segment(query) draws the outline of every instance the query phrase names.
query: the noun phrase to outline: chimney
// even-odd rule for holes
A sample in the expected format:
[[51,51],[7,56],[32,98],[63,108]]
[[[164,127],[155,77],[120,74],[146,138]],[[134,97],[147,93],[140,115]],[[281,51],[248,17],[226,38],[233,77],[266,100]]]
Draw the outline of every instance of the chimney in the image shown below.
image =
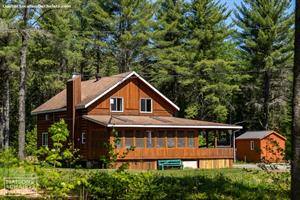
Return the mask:
[[66,112],[68,128],[70,132],[70,137],[72,140],[73,148],[74,146],[75,138],[75,134],[76,106],[78,104],[81,102],[81,76],[79,75],[73,75],[71,79],[67,81],[67,89],[66,93],[67,93],[66,97],[67,103],[67,114]]

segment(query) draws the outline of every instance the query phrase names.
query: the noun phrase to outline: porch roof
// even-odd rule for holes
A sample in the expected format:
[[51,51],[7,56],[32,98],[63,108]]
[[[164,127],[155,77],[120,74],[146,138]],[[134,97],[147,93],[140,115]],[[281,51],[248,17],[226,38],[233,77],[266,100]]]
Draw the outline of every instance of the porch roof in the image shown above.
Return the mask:
[[84,115],[83,118],[98,124],[108,127],[116,127],[149,128],[192,128],[215,129],[242,129],[242,126],[238,126],[234,125],[219,123],[205,121],[195,120],[188,119],[175,117],[155,116],[141,116],[109,115]]

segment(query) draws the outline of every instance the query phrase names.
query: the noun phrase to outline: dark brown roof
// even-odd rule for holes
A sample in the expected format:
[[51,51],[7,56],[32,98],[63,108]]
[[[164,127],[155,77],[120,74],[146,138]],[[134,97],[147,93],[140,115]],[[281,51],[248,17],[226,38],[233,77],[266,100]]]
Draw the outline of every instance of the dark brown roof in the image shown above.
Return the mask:
[[273,133],[285,140],[286,140],[286,138],[278,133],[274,131],[270,130],[265,130],[261,131],[248,131],[236,138],[236,140],[247,139],[262,139],[269,135]]
[[216,128],[223,129],[240,129],[243,127],[232,125],[205,121],[186,119],[185,118],[154,116],[131,116],[117,115],[119,116],[114,115],[110,116],[111,115],[84,115],[83,118],[98,124],[109,127],[153,127],[170,128],[174,127],[183,128],[203,128],[207,129],[211,128],[216,129]]
[[[83,106],[116,84],[132,72],[127,72],[125,73],[124,73],[108,77],[102,77],[100,80],[96,81],[96,79],[84,81],[81,82],[81,103],[76,106],[77,107]],[[66,89],[65,89],[32,111],[32,114],[34,114],[58,111],[67,109],[66,108]]]

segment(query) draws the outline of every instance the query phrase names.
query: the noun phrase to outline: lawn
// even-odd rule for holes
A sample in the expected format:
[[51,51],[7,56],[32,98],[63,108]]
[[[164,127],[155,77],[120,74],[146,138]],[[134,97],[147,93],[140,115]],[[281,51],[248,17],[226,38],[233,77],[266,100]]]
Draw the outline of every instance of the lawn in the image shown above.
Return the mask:
[[38,187],[52,196],[79,196],[83,191],[92,198],[97,199],[289,199],[290,177],[289,173],[278,173],[253,170],[235,169],[194,170],[176,170],[154,171],[144,171],[132,170],[125,172],[118,173],[113,170],[81,169],[65,169],[43,168],[39,169],[32,167],[16,167],[8,169],[0,168],[0,185],[3,189],[3,177],[29,177],[38,176]]

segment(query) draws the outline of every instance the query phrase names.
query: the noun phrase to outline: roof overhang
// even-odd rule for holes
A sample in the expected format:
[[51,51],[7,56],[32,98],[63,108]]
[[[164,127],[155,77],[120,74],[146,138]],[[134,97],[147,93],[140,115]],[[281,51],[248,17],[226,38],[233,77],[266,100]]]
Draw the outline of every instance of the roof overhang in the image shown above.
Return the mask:
[[243,128],[240,126],[202,126],[184,125],[185,126],[181,125],[143,125],[139,124],[131,125],[122,125],[108,124],[107,127],[125,128],[129,128],[133,127],[140,128],[190,128],[207,129],[238,129],[238,130]]
[[179,125],[155,124],[115,124],[108,122],[111,120],[107,119],[106,121],[101,121],[88,116],[87,114],[86,116],[82,116],[83,118],[87,120],[106,127],[115,128],[172,128],[191,129],[214,129],[233,130],[238,130],[244,128],[241,126],[227,125],[221,126],[223,125]]
[[66,111],[68,109],[64,108],[60,108],[62,109],[58,109],[46,110],[34,112],[33,110],[31,113],[32,115],[45,114],[49,113],[58,112]]
[[154,91],[171,105],[177,110],[178,110],[179,112],[180,108],[164,95],[160,92],[153,86],[139,75],[134,71],[133,71],[121,80],[111,87],[104,92],[99,95],[89,102],[87,104],[76,107],[77,109],[81,109],[86,108],[104,96],[110,92],[114,89],[116,88],[127,80],[132,76],[135,75],[137,77],[144,83],[148,86]]

